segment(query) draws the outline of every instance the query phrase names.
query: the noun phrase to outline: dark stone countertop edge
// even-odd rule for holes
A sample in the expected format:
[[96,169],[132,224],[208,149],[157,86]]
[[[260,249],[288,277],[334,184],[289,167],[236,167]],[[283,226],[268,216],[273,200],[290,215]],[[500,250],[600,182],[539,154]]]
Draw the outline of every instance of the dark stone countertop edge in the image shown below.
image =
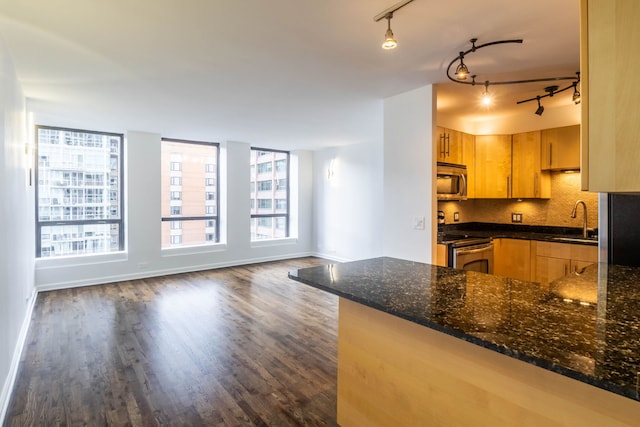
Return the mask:
[[[471,223],[450,224],[440,225],[438,228],[438,236],[442,233],[468,234],[479,237],[504,238],[508,238],[526,240],[546,241],[556,243],[562,243],[579,244],[591,246],[598,246],[598,238],[582,239],[581,230],[577,228],[553,226],[537,226],[505,224],[482,223],[470,222]],[[564,238],[575,239],[570,241],[560,239]]]
[[640,394],[638,388],[634,390],[624,387],[607,380],[599,379],[538,357],[529,355],[521,351],[514,350],[502,345],[496,344],[471,335],[459,330],[440,325],[436,323],[420,320],[380,305],[371,302],[364,298],[358,298],[357,296],[302,279],[291,271],[287,274],[290,279],[363,305],[445,334],[453,337],[504,355],[559,374],[631,399],[640,402]]

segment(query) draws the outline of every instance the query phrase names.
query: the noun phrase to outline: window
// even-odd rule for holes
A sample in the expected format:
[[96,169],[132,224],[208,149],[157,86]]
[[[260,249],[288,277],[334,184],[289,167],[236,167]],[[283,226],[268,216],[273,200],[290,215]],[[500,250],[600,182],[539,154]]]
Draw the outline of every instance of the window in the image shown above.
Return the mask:
[[[276,150],[258,149],[251,148],[250,161],[250,175],[251,188],[250,192],[251,204],[251,239],[256,240],[289,237],[289,152]],[[271,193],[275,187],[276,194]]]
[[172,161],[171,163],[170,161],[170,169],[173,171],[181,171],[181,162]]
[[116,252],[124,250],[123,179],[123,134],[40,126],[36,126],[36,136],[39,159],[36,169],[37,196],[36,201],[36,256],[40,258]]
[[259,181],[258,184],[258,191],[271,191],[272,189],[272,181]]
[[[218,181],[219,145],[215,143],[168,139],[163,138],[161,145],[162,178],[161,182],[162,238],[162,248],[211,244],[219,241],[219,216]],[[180,185],[179,191],[172,190],[171,185]],[[179,169],[175,169],[175,164],[179,164]],[[176,176],[176,170],[181,172]]]

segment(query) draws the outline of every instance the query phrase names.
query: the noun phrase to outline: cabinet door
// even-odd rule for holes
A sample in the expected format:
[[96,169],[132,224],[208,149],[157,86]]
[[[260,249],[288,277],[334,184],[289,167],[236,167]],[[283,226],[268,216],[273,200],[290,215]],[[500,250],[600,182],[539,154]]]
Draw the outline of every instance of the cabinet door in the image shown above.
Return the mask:
[[541,130],[541,148],[542,170],[568,170],[580,168],[580,125],[571,126]]
[[640,97],[640,82],[636,73],[640,66],[640,26],[640,0],[581,0],[581,81],[580,90],[582,94],[582,189],[597,192],[629,192],[640,191],[640,175],[637,170],[640,163],[640,151],[637,147],[640,133],[640,121],[638,117],[638,101]]
[[512,183],[511,198],[550,198],[550,177],[548,172],[542,172],[541,167],[540,145],[541,145],[540,131],[526,132],[512,135]]
[[436,247],[437,247],[436,260],[436,265],[446,267],[448,262],[447,245],[441,244],[437,244]]
[[531,281],[531,269],[530,240],[508,239],[494,239],[494,270],[493,274],[500,276],[527,281]]
[[466,133],[462,133],[462,161],[461,163],[467,166],[467,198],[475,198],[475,136]]
[[533,281],[546,284],[566,276],[569,272],[571,267],[569,259],[548,257],[542,256],[537,256],[536,258],[535,277]]
[[437,160],[441,162],[460,164],[462,163],[462,133],[455,130],[440,128],[439,126],[438,130],[439,138],[437,144]]
[[490,135],[488,136],[475,136],[475,198],[510,198],[511,150],[511,135]]

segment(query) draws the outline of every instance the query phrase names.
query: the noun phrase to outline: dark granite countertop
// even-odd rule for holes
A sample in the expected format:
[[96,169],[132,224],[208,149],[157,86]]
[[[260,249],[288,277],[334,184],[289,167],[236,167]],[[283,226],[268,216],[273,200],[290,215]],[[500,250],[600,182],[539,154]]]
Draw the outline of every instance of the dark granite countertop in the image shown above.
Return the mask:
[[635,400],[640,400],[640,268],[595,264],[580,275],[562,279],[547,285],[391,258],[384,257],[296,270],[288,274],[292,279],[498,352]]
[[582,231],[580,228],[551,226],[535,226],[515,224],[501,224],[470,222],[472,223],[448,224],[438,226],[438,238],[444,233],[466,234],[478,237],[505,238],[544,241],[548,241],[558,243],[567,243],[598,246],[597,231],[590,230],[590,236],[587,240],[582,238]]

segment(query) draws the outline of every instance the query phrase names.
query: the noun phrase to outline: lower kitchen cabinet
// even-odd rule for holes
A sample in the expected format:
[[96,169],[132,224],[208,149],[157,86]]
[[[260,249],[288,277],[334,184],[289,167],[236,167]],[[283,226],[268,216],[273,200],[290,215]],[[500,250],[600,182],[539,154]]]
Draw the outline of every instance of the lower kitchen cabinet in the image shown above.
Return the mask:
[[535,255],[532,259],[535,264],[532,280],[541,283],[545,284],[574,273],[578,273],[588,265],[598,262],[598,250],[597,246],[536,241],[538,242],[533,242]]
[[443,244],[437,244],[436,247],[437,250],[436,255],[436,265],[446,267],[448,263],[448,260],[447,245]]
[[500,276],[527,281],[531,281],[531,246],[532,242],[528,240],[501,238],[493,239],[494,247],[494,270],[493,274]]

